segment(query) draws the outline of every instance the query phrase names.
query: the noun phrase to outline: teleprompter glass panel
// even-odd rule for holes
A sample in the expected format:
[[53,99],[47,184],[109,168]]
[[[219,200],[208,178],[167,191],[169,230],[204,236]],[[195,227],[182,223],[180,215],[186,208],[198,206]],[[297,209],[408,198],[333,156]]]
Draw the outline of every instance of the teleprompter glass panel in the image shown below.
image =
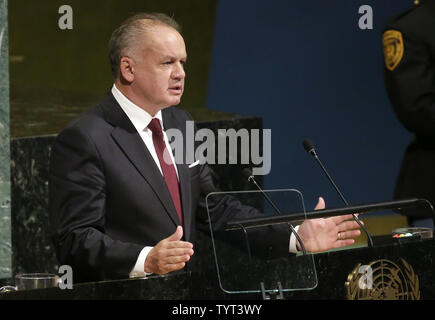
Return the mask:
[[[300,252],[295,250],[298,235],[293,232],[297,226],[305,220],[305,209],[302,195],[299,191],[292,189],[279,190],[251,191],[219,192],[211,193],[207,196],[206,201],[218,279],[221,289],[227,293],[273,293],[300,290],[309,290],[317,287],[317,276],[313,256],[302,247]],[[280,221],[284,217],[293,214],[295,214],[290,224],[286,218]]]

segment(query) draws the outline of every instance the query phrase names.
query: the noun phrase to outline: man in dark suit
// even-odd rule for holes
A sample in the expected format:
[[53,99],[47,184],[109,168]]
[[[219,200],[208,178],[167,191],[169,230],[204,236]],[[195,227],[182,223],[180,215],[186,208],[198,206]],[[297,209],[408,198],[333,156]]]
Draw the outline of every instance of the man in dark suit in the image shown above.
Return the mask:
[[[163,14],[138,14],[126,20],[112,35],[109,45],[112,71],[115,79],[113,87],[100,104],[81,115],[58,135],[51,151],[49,198],[52,235],[60,263],[71,265],[74,271],[75,280],[84,281],[162,274],[183,269],[194,253],[196,221],[209,219],[205,210],[205,195],[216,190],[209,165],[196,162],[176,165],[166,134],[167,129],[175,128],[185,133],[186,124],[191,118],[188,113],[173,106],[179,104],[184,88],[185,73],[184,68],[187,57],[185,45],[176,22]],[[299,226],[299,234],[308,251],[318,251],[353,244],[353,238],[360,234],[357,223],[349,220],[352,216],[346,216],[312,220]],[[243,217],[249,216],[253,209],[242,205],[235,199],[228,197],[214,204],[212,219],[216,222],[234,217],[234,212]],[[288,239],[281,244],[288,252],[289,244]],[[324,202],[321,198],[317,207],[324,208]],[[294,252],[300,246],[294,244]]]
[[[383,35],[383,48],[385,61],[384,70],[384,76],[387,92],[393,107],[400,121],[413,134],[413,140],[408,147],[404,156],[396,185],[394,198],[398,199],[419,197],[426,199],[435,205],[435,64],[435,0],[425,0],[392,19],[386,26]],[[415,210],[408,212],[408,221],[411,226],[433,227],[433,221],[430,210]]]

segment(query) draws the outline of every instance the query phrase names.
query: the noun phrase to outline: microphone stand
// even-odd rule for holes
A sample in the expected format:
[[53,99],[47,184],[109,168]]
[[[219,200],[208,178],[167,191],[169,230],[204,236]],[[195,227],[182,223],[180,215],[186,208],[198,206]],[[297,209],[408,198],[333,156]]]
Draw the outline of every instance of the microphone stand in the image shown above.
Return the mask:
[[[328,179],[346,206],[349,206],[349,203],[348,203],[331,177],[315,152],[314,147],[307,151],[312,155],[320,166],[322,170],[326,175]],[[374,247],[372,238],[367,229],[363,225],[358,217],[353,213],[352,215],[354,219],[365,233],[367,237],[370,247]]]
[[[257,183],[253,175],[250,175],[247,180],[254,184],[257,188],[262,194],[263,196],[267,201],[279,215],[282,215],[280,211],[270,198]],[[288,223],[289,228],[290,226],[291,231],[295,236],[301,247],[301,249],[303,253],[303,255],[306,255],[306,250],[304,245],[301,239],[291,223]]]

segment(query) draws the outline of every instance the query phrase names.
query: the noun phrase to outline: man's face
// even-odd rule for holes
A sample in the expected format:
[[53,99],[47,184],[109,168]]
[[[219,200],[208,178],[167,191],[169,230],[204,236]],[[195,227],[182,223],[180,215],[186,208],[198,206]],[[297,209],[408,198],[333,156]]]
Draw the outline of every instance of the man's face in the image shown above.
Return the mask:
[[187,57],[185,45],[183,38],[176,30],[165,26],[158,26],[143,36],[142,45],[139,45],[132,56],[133,60],[132,66],[134,75],[134,80],[132,83],[132,89],[140,104],[139,106],[152,113],[154,113],[166,107],[179,104],[184,90],[184,84],[185,74],[184,67]]

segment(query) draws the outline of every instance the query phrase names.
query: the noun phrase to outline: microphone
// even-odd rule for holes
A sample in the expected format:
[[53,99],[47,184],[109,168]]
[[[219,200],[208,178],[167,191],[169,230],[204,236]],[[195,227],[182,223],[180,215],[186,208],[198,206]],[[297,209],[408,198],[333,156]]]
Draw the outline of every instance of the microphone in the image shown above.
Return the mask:
[[[277,206],[274,203],[270,198],[264,191],[260,186],[255,179],[254,175],[252,174],[252,170],[248,168],[244,168],[246,169],[243,169],[242,174],[246,176],[249,182],[253,183],[261,193],[263,196],[272,207],[277,214],[281,215],[281,213]],[[302,249],[303,255],[306,255],[306,250],[304,245],[301,239],[291,223],[287,222],[289,223],[287,223],[291,231],[295,236],[300,245],[301,249]]]
[[[315,158],[318,163],[332,185],[346,206],[349,206],[349,204],[346,200],[341,192],[333,180],[320,160],[315,150],[314,145],[311,140],[307,138],[303,140],[302,144],[305,150]],[[373,241],[371,236],[368,231],[365,227],[361,222],[359,218],[354,214],[352,214],[354,219],[365,233],[368,239],[368,241],[371,247],[373,247]]]

